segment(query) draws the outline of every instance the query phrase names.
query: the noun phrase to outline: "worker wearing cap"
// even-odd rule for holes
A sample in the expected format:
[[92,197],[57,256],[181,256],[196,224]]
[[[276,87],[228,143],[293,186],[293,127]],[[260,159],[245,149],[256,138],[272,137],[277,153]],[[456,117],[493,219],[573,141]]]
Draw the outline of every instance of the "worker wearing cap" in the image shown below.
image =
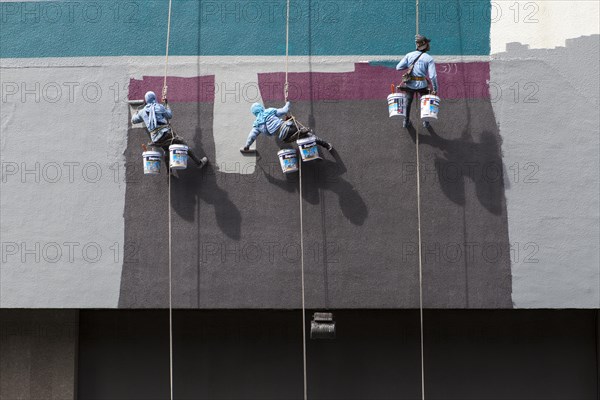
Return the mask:
[[[402,70],[413,67],[408,80],[405,84],[398,87],[399,90],[404,91],[407,95],[406,117],[403,123],[403,127],[407,128],[411,125],[409,117],[412,103],[415,94],[424,95],[430,93],[427,76],[431,82],[432,87],[431,94],[436,95],[438,91],[437,75],[434,60],[429,54],[425,54],[430,50],[430,39],[420,35],[416,35],[415,39],[416,45],[416,50],[407,54],[396,67],[397,70]],[[424,121],[423,126],[428,127],[430,122]]]
[[[168,166],[169,145],[173,144],[180,144],[187,145],[184,140],[174,134],[169,122],[173,115],[171,110],[168,105],[166,98],[163,99],[165,105],[157,103],[156,94],[150,91],[145,94],[145,106],[132,117],[132,124],[144,122],[147,128],[147,131],[151,141],[148,145],[154,147],[162,149],[165,155],[165,161]],[[198,168],[204,167],[209,160],[205,157],[198,159],[192,150],[188,148],[188,154],[193,161],[197,164]]]

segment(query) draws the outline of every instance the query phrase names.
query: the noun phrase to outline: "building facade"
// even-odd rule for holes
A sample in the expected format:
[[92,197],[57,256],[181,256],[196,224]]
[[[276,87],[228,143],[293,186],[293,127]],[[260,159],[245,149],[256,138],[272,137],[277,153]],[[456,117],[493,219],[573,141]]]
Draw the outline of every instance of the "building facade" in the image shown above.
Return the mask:
[[[598,397],[598,311],[600,307],[599,206],[599,50],[598,5],[592,2],[421,1],[419,31],[430,38],[442,97],[440,117],[429,129],[421,128],[416,110],[412,112],[416,130],[403,129],[399,120],[388,117],[386,97],[401,78],[394,65],[414,47],[416,7],[413,1],[290,1],[289,62],[286,66],[286,2],[174,0],[167,83],[175,130],[211,162],[205,169],[180,171],[172,178],[143,175],[141,145],[148,141],[143,126],[130,124],[135,105],[148,89],[160,94],[164,80],[168,1],[1,2],[1,250],[0,287],[2,364],[1,399],[143,399],[168,397],[169,243],[171,239],[175,398],[300,398],[302,394],[302,291],[309,311],[330,309],[336,317],[339,337],[333,342],[308,341],[308,393],[311,398],[420,398],[417,167],[420,173],[421,229],[426,388],[431,398],[481,399],[554,398],[592,399]],[[301,192],[299,175],[284,175],[278,167],[277,141],[260,135],[255,156],[239,154],[254,120],[249,105],[283,106],[286,68],[293,115],[334,144],[336,151],[303,167]],[[300,281],[304,256],[304,289]],[[415,141],[419,134],[418,164]]]

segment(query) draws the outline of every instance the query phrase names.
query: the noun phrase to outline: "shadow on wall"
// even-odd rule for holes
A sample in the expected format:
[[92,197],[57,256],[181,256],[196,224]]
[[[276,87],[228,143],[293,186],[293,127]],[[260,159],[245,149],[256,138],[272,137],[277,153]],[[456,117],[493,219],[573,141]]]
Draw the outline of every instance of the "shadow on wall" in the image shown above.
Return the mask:
[[[164,307],[167,303],[168,287],[167,283],[168,247],[168,188],[167,169],[163,162],[161,174],[157,176],[143,175],[140,144],[149,142],[144,128],[129,128],[126,154],[127,167],[126,203],[124,212],[125,224],[125,247],[119,307],[129,308],[146,307]],[[190,160],[187,170],[174,172],[171,182],[172,222],[176,228],[172,230],[174,253],[182,253],[184,257],[173,257],[174,267],[183,277],[177,279],[175,288],[183,297],[174,296],[175,305],[187,307],[197,304],[199,289],[196,285],[199,275],[199,267],[189,261],[200,257],[200,228],[206,229],[210,224],[210,235],[219,232],[230,241],[240,241],[242,219],[240,211],[225,189],[220,188],[219,180],[224,174],[216,172],[214,167],[210,164],[201,170],[194,168],[194,163]],[[212,102],[193,102],[172,104],[174,115],[173,126],[199,157],[208,156],[209,160],[214,161],[214,141],[212,135]]]
[[[242,216],[238,208],[231,200],[227,192],[219,187],[213,158],[202,170],[195,169],[195,166],[191,160],[187,170],[172,180],[173,199],[172,204],[174,210],[180,217],[187,221],[193,222],[196,218],[195,213],[199,203],[206,203],[214,207],[216,221],[221,231],[230,238],[234,240],[240,240]],[[194,143],[206,143],[213,140],[213,138],[203,138],[203,133],[201,127],[197,127],[194,137]],[[196,148],[199,158],[207,155],[204,149]]]
[[[307,305],[313,307],[364,308],[415,307],[417,303],[416,218],[416,187],[414,179],[415,139],[400,127],[399,120],[388,118],[385,99],[355,101],[353,92],[372,74],[373,87],[389,86],[387,74],[381,75],[381,67],[363,66],[359,74],[342,74],[352,96],[332,101],[307,99],[294,102],[294,113],[319,124],[316,134],[333,143],[341,156],[323,151],[323,161],[304,163],[303,188],[305,238],[312,257],[306,265]],[[181,171],[172,183],[174,273],[173,288],[175,307],[210,308],[298,308],[299,258],[292,254],[299,246],[298,176],[283,176],[278,164],[276,140],[260,135],[256,145],[265,159],[258,159],[254,174],[240,174],[222,159],[204,169]],[[483,162],[501,168],[500,139],[489,97],[447,99],[443,115],[429,134],[421,130],[422,165],[433,178],[423,188],[423,240],[427,250],[424,263],[425,307],[458,308],[511,308],[510,261],[504,249],[509,248],[502,175],[496,182],[479,181],[462,172],[456,180],[444,179],[432,170]],[[159,307],[167,305],[168,281],[165,266],[168,262],[167,193],[165,176],[147,177],[137,171],[138,184],[127,184],[125,214],[125,240],[139,244],[138,264],[124,263],[119,307]],[[189,100],[175,103],[173,124],[200,156],[206,155],[214,163],[213,103]],[[141,129],[129,131],[127,159],[139,162],[139,144],[147,139]],[[475,65],[477,82],[485,82],[490,65]],[[504,252],[490,256],[480,250],[489,244]],[[141,205],[153,215],[154,220],[146,221]],[[303,82],[311,82],[309,77],[291,75]],[[475,240],[479,251],[467,253]]]
[[[437,134],[435,127],[431,126],[427,129],[429,135],[420,134],[419,140],[421,144],[431,146],[443,151],[443,157],[436,155],[434,161],[441,189],[450,200],[459,205],[464,206],[466,201],[464,179],[471,179],[475,185],[478,200],[488,211],[496,215],[502,214],[505,206],[504,186],[502,170],[501,145],[500,135],[487,131],[481,132],[482,142],[476,143],[467,129],[462,132],[460,139],[445,139]],[[408,130],[414,142],[416,140],[416,130],[412,127]],[[484,166],[476,169],[481,169],[479,177],[475,175],[474,170],[476,166]],[[467,166],[472,166],[472,168],[457,168],[458,165]]]
[[[321,201],[320,191],[331,191],[337,195],[340,208],[345,218],[355,225],[363,225],[368,215],[368,211],[366,203],[351,183],[342,177],[348,171],[339,154],[334,150],[331,154],[335,161],[331,161],[325,157],[321,160],[302,163],[303,173],[303,199],[313,205],[318,205]],[[260,169],[269,183],[289,192],[298,192],[298,174],[286,175],[284,179],[279,179],[274,176],[272,168],[265,169],[265,164],[260,157],[256,164]],[[278,171],[274,174],[281,175]]]

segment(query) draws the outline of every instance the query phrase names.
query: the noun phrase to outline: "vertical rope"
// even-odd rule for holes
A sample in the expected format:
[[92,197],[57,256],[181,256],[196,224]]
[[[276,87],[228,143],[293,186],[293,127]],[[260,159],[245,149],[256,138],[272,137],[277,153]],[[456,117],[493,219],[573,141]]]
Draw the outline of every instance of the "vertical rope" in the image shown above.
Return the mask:
[[419,264],[419,299],[420,321],[420,345],[421,367],[421,382],[422,400],[425,400],[425,383],[424,360],[424,325],[423,308],[422,261],[422,250],[421,227],[420,177],[420,168],[419,145],[419,130],[417,126],[416,133],[416,153],[417,175],[417,206],[418,228],[418,250],[419,254],[418,258]]
[[169,352],[170,362],[169,366],[170,380],[170,400],[173,400],[173,335],[172,291],[172,224],[171,201],[171,169],[169,164],[167,171],[169,175],[168,180],[168,205],[169,209],[168,216],[168,225],[169,231],[168,242],[169,250],[168,254],[169,268]]
[[[170,393],[170,400],[174,400],[173,367],[173,320],[172,297],[172,221],[171,198],[171,172],[170,163],[167,165],[168,179],[168,263],[169,303],[169,371]],[[162,95],[162,99],[166,98],[167,94],[167,80],[168,72],[169,50],[172,8],[172,0],[169,0],[166,47],[164,79]]]
[[290,0],[287,0],[286,21],[286,47],[285,70],[285,75],[284,94],[284,98],[286,102],[288,101],[289,85],[288,81],[289,65],[289,32],[290,10]]
[[302,314],[303,348],[303,368],[304,400],[307,400],[307,365],[306,342],[306,333],[305,302],[305,293],[304,270],[304,252],[303,229],[303,207],[302,184],[302,161],[299,159],[299,181],[300,227],[301,262],[301,276],[302,298]]
[[[420,346],[421,368],[421,396],[422,400],[425,400],[425,393],[424,342],[424,324],[423,301],[422,250],[421,223],[421,201],[420,178],[419,134],[419,127],[417,124],[416,133],[416,159],[417,175],[417,206],[418,228],[418,244],[419,280],[419,301],[420,323]],[[419,35],[419,0],[416,0],[416,35]],[[417,109],[420,110],[420,97]]]
[[419,33],[419,0],[416,0],[416,35],[420,34]]
[[167,78],[168,72],[169,54],[170,34],[171,26],[172,4],[172,0],[169,0],[168,17],[167,34],[166,45],[165,68],[164,73],[164,77],[162,97],[165,98],[167,94]]
[[[307,400],[307,363],[306,340],[306,321],[305,298],[304,262],[303,207],[302,184],[302,162],[299,158],[299,201],[300,223],[300,235],[301,257],[301,280],[302,314],[303,362],[303,396],[304,400]],[[286,38],[285,71],[284,97],[286,102],[288,101],[289,87],[288,74],[289,76],[289,36],[290,14],[290,0],[287,0],[286,19]],[[299,123],[293,118],[296,128],[299,129]]]

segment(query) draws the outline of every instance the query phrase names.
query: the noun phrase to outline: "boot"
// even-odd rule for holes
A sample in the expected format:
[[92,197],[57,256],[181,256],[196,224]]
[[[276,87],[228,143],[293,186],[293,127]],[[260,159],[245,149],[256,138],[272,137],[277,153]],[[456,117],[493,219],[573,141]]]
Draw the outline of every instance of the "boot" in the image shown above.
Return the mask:
[[188,154],[191,159],[196,163],[198,169],[200,169],[204,167],[208,162],[208,161],[207,157],[203,157],[202,159],[198,159],[196,155],[190,150],[188,150]]
[[201,169],[208,164],[208,158],[206,157],[204,157],[200,159],[200,163],[197,166],[198,169]]

